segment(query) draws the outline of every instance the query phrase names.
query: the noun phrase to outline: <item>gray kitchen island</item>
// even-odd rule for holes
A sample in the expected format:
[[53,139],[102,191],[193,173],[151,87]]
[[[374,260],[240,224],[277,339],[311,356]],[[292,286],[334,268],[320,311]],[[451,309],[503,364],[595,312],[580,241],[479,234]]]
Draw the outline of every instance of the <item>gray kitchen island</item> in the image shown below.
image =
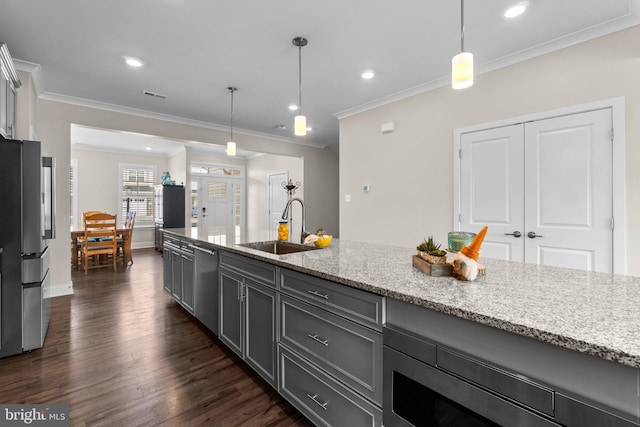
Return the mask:
[[[402,371],[414,382],[406,385],[414,396],[433,378],[441,378],[440,384],[428,385],[466,411],[479,412],[488,425],[640,425],[640,278],[479,258],[487,273],[471,283],[448,277],[430,277],[412,266],[413,249],[334,239],[330,247],[279,255],[241,245],[271,240],[270,231],[239,228],[201,228],[164,230],[165,241],[181,248],[201,247],[217,253],[217,283],[194,284],[214,287],[218,300],[212,303],[219,320],[215,333],[315,424],[396,425],[419,425],[425,409],[403,404]],[[187,257],[168,257],[165,250],[165,288],[193,314],[193,273],[183,269],[195,268]],[[190,295],[186,304],[176,297],[176,275],[171,259],[181,261],[180,295]]]

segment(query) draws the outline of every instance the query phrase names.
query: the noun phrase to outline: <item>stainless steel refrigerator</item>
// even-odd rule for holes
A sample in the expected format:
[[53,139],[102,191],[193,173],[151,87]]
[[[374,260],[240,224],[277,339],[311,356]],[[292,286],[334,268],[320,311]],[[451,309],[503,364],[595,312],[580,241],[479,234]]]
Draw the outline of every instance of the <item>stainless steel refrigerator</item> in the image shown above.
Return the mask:
[[0,137],[0,169],[2,178],[0,184],[0,358],[42,347],[49,323],[50,309],[49,240],[55,238],[55,165],[54,158],[43,156],[41,142],[9,140]]

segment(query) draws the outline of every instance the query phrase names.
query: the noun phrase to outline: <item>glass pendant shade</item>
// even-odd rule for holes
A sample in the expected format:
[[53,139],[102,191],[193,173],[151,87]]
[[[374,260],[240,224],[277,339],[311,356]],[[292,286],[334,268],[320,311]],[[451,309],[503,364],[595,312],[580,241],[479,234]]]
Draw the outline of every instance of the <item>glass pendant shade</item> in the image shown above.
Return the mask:
[[305,136],[307,132],[306,116],[302,115],[296,115],[294,121],[294,134],[297,136]]
[[295,46],[298,47],[299,59],[299,65],[298,69],[299,73],[299,82],[298,91],[299,99],[298,108],[299,114],[295,116],[294,121],[294,136],[305,136],[307,133],[307,126],[306,117],[302,113],[302,71],[301,48],[307,45],[308,42],[306,38],[300,37],[295,37],[292,41]]
[[231,87],[227,87],[227,91],[231,94],[231,98],[230,121],[230,139],[227,143],[226,154],[229,156],[236,156],[236,144],[233,140],[233,124],[234,102],[234,93],[238,88],[230,86]]
[[452,62],[452,89],[462,89],[467,88],[473,85],[474,79],[473,54],[469,52],[462,52],[453,57]]
[[234,142],[227,142],[226,154],[229,156],[236,156],[236,143]]

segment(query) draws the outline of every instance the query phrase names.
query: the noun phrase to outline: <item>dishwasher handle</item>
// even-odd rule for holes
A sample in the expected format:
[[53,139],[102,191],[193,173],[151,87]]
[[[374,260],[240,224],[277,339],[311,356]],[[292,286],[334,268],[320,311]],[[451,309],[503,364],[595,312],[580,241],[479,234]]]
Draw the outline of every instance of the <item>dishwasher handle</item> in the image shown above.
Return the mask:
[[188,245],[188,247],[205,253],[210,255],[215,256],[216,255],[216,251],[212,251],[198,246],[192,245]]

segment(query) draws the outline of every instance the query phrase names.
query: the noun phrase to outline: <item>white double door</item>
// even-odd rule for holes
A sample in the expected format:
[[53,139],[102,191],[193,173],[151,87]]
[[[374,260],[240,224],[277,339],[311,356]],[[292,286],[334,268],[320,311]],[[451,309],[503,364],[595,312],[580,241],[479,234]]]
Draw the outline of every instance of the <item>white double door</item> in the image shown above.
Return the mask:
[[481,256],[540,264],[607,272],[613,272],[613,260],[612,115],[610,108],[462,134],[460,142],[460,230],[477,231],[486,224],[490,228],[481,249]]

